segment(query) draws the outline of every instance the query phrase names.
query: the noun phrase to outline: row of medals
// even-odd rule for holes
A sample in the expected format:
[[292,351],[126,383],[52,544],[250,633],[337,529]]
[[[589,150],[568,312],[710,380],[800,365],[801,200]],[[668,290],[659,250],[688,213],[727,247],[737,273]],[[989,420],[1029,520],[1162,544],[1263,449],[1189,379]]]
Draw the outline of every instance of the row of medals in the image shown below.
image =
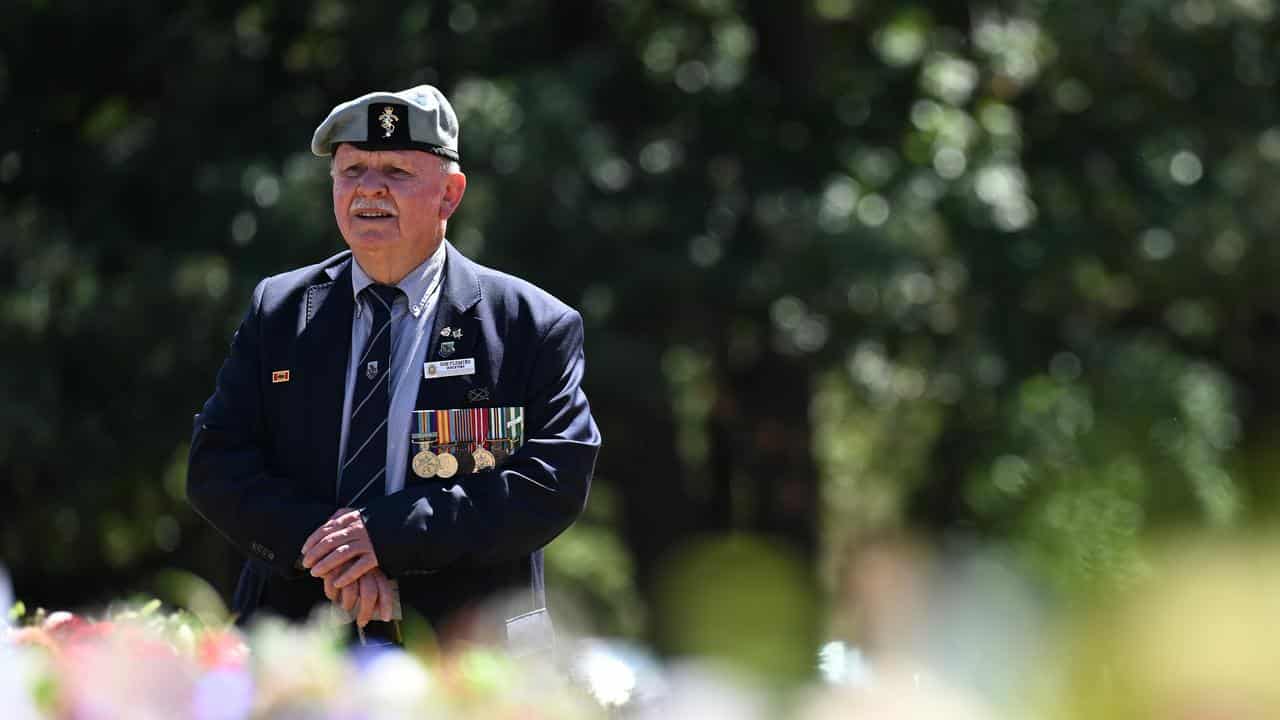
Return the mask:
[[[457,445],[450,445],[437,454],[428,448],[424,448],[415,454],[412,460],[412,468],[416,476],[426,479],[434,477],[449,478],[459,473],[467,474],[494,468],[509,457],[508,440],[493,441],[491,450],[479,445],[469,452]],[[456,454],[449,449],[458,450]]]

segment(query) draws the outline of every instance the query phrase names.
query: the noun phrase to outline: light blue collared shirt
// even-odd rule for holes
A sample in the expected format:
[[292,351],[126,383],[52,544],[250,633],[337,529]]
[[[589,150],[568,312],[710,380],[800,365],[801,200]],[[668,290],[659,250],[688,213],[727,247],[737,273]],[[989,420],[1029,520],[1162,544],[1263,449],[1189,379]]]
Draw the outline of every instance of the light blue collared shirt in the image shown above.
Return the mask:
[[[409,454],[409,437],[412,414],[417,399],[423,364],[430,344],[430,333],[442,283],[447,244],[443,242],[432,255],[395,285],[404,293],[392,305],[391,365],[392,379],[387,429],[387,460],[385,480],[387,495],[403,489]],[[351,408],[356,380],[356,368],[372,333],[371,299],[362,297],[360,292],[374,282],[353,258],[352,269],[352,288],[356,304],[351,333],[351,349],[348,361],[341,428],[339,468],[346,462]],[[340,476],[335,481],[335,497],[340,485]],[[345,498],[337,498],[337,502],[345,502]]]

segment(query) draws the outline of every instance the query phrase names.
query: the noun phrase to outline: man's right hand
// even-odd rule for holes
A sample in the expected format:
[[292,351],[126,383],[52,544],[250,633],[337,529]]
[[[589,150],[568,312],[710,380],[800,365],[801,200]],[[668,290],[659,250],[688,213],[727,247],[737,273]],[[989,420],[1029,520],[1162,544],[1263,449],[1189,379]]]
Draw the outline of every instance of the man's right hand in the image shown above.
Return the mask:
[[380,568],[373,568],[362,575],[359,580],[340,588],[334,587],[334,582],[339,573],[331,573],[324,577],[324,592],[327,598],[348,612],[355,614],[358,626],[362,627],[372,620],[392,621],[393,617],[394,597],[395,592],[390,580]]

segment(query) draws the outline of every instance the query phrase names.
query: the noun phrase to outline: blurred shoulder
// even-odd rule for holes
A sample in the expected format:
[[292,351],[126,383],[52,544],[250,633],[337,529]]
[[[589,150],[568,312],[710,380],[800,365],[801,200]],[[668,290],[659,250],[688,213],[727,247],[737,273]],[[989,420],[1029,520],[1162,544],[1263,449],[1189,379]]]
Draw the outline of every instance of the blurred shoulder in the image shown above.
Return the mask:
[[517,276],[476,262],[457,253],[453,256],[458,258],[470,273],[474,274],[480,289],[481,303],[489,307],[494,316],[527,321],[540,328],[549,327],[567,316],[577,318],[578,312],[568,304],[535,284]]
[[351,254],[349,250],[336,254],[322,261],[268,276],[260,281],[254,293],[254,305],[265,311],[269,311],[296,299],[310,287],[332,283],[338,278],[351,262]]

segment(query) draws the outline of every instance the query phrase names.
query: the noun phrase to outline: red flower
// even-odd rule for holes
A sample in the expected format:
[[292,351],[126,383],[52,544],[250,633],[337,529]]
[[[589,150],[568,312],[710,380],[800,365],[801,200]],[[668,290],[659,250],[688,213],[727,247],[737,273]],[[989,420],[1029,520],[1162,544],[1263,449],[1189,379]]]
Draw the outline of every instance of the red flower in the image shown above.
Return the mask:
[[197,645],[197,657],[201,667],[207,669],[240,669],[245,665],[248,654],[248,649],[237,633],[230,631],[208,631],[201,636]]

